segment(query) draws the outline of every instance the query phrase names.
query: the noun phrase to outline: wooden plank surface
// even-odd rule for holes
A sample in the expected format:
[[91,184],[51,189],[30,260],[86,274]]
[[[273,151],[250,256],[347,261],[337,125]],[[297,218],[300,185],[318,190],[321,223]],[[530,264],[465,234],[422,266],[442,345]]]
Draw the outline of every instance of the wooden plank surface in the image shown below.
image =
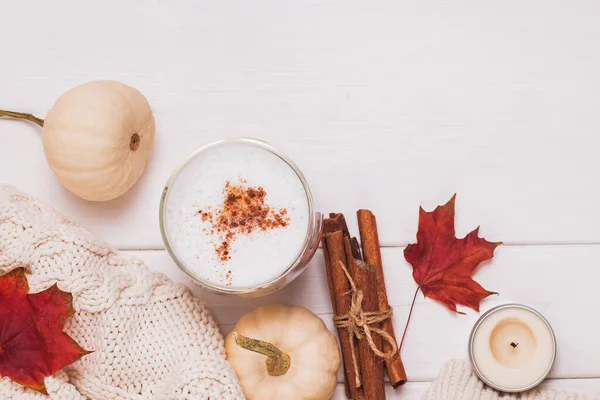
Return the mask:
[[[540,386],[540,390],[558,390],[563,392],[588,395],[590,399],[595,398],[600,398],[600,379],[563,379],[555,380],[549,380]],[[430,382],[419,382],[415,383],[409,383],[397,389],[393,389],[389,384],[386,388],[386,395],[388,399],[416,400],[421,398],[430,386]],[[339,384],[331,400],[341,400],[346,399],[344,392],[343,385]]]
[[[510,243],[600,243],[600,191],[595,183],[600,166],[599,156],[600,62],[600,3],[593,0],[564,1],[560,0],[435,2],[405,1],[290,2],[273,0],[245,1],[132,1],[108,0],[92,3],[74,0],[6,2],[0,21],[0,34],[3,38],[0,87],[0,107],[34,112],[43,117],[58,96],[72,86],[92,79],[111,78],[130,83],[145,92],[157,116],[157,139],[152,161],[142,181],[123,198],[107,203],[86,203],[73,197],[58,185],[45,164],[37,127],[25,123],[0,121],[0,135],[3,151],[0,180],[15,183],[59,208],[122,249],[162,248],[157,221],[159,195],[171,170],[194,148],[223,137],[254,136],[271,141],[295,159],[310,181],[320,210],[350,213],[367,206],[387,222],[380,224],[383,245],[407,244],[414,236],[418,206],[433,207],[458,192],[459,229],[481,225],[483,235]],[[348,176],[364,185],[351,185]]]
[[[497,249],[495,258],[477,272],[476,279],[488,289],[497,291],[501,294],[483,302],[482,312],[501,303],[516,302],[527,304],[539,310],[549,319],[556,333],[558,345],[558,356],[551,378],[600,378],[600,347],[596,344],[600,333],[600,321],[591,314],[598,303],[596,287],[598,278],[597,261],[600,257],[600,245],[576,245],[570,246],[504,246]],[[151,269],[164,273],[172,279],[190,287],[194,294],[205,301],[225,335],[242,315],[263,304],[282,302],[303,305],[322,317],[329,328],[333,330],[331,309],[322,257],[319,251],[304,274],[289,286],[270,296],[257,299],[244,299],[213,294],[193,285],[171,260],[165,251],[137,251],[130,253],[146,262]],[[466,316],[452,314],[439,304],[419,296],[402,353],[410,381],[432,381],[446,360],[466,358],[469,332],[479,315],[471,310],[466,310]],[[403,331],[411,300],[416,286],[412,280],[410,266],[405,262],[400,248],[384,248],[382,254],[390,303],[394,310],[394,323],[397,333]],[[441,328],[445,335],[439,334]]]
[[[243,314],[261,304],[278,301],[304,305],[322,317],[331,329],[331,311],[320,252],[307,271],[293,284],[270,297],[249,300],[213,295],[193,286],[163,250],[158,224],[158,203],[162,187],[172,169],[195,148],[224,137],[254,136],[271,142],[294,158],[310,181],[319,211],[352,214],[359,208],[371,208],[378,217],[385,267],[397,334],[402,332],[415,287],[401,249],[415,237],[419,204],[430,210],[457,192],[457,232],[462,235],[480,224],[484,237],[506,243],[476,277],[484,286],[501,294],[484,302],[483,309],[511,301],[529,304],[546,315],[557,332],[559,355],[547,387],[586,392],[600,399],[600,319],[594,317],[600,307],[597,289],[600,248],[600,193],[598,189],[600,110],[600,2],[593,0],[474,1],[448,2],[393,1],[295,2],[278,1],[108,0],[94,3],[69,0],[1,2],[0,34],[3,38],[0,67],[0,107],[45,115],[62,91],[92,79],[115,79],[131,84],[146,94],[155,112],[157,127],[156,147],[146,174],[127,195],[107,203],[88,203],[73,197],[56,182],[44,159],[38,128],[23,122],[0,121],[0,180],[16,185],[67,214],[118,248],[142,258],[149,267],[191,287],[212,311],[225,334]],[[411,383],[398,391],[388,388],[388,398],[419,399],[445,360],[465,357],[468,332],[479,314],[453,315],[438,304],[419,296],[403,354]],[[334,399],[343,398],[340,386]],[[353,217],[349,227],[357,232]]]

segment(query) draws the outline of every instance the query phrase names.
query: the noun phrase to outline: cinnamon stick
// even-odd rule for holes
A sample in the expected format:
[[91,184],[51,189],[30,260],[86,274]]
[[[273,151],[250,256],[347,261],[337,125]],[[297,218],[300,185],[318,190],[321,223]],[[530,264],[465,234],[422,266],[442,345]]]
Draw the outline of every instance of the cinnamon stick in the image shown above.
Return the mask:
[[[331,265],[329,253],[326,241],[323,236],[321,239],[323,255],[325,260],[327,281],[331,300],[332,308],[335,315],[336,312],[335,289],[334,289],[332,277]],[[344,386],[345,394],[347,398],[354,399],[353,394],[350,390],[349,381],[348,383],[345,364],[344,366]],[[339,328],[338,330],[338,337],[339,335]],[[342,359],[344,359],[343,356],[342,354]]]
[[349,233],[345,219],[344,215],[340,213],[330,213],[328,218],[324,219],[323,224],[323,234],[330,233],[336,231],[342,231],[345,235],[349,235]]
[[[344,243],[350,274],[356,285],[363,292],[362,308],[364,312],[374,312],[379,310],[379,300],[378,296],[376,275],[372,268],[356,258],[358,247],[356,241],[345,235]],[[365,400],[382,400],[386,399],[383,375],[383,364],[373,351],[365,338],[358,341],[358,345],[360,362],[361,380],[363,385],[363,391]],[[381,349],[382,344],[380,335],[373,335],[372,340],[377,348]]]
[[[371,265],[375,268],[376,276],[376,281],[379,303],[378,310],[382,311],[390,308],[388,301],[383,269],[375,215],[369,210],[362,209],[357,211],[357,215],[359,230],[363,253],[364,261]],[[395,388],[406,383],[407,379],[406,373],[401,359],[400,352],[398,350],[394,357],[385,361],[388,376],[391,384]],[[391,318],[383,322],[382,329],[396,340],[393,324]],[[383,352],[388,352],[393,349],[392,345],[385,340],[383,343]]]
[[[330,218],[324,221],[322,244],[325,257],[328,281],[332,304],[335,315],[343,315],[347,313],[350,308],[350,298],[347,293],[350,289],[350,285],[345,274],[339,265],[340,261],[348,269],[344,244],[344,236],[347,231],[346,224],[343,215],[339,214],[332,214]],[[362,387],[356,384],[357,378],[353,361],[352,350],[350,341],[355,339],[350,337],[349,333],[346,329],[338,328],[338,333],[342,354],[344,370],[344,381],[346,396],[351,399],[359,399],[363,398]]]

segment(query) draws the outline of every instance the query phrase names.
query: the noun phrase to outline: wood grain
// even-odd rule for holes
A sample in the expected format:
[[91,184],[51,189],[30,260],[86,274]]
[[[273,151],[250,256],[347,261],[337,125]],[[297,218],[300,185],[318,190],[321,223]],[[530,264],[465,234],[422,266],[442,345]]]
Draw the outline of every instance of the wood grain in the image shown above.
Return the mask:
[[[59,95],[72,86],[92,79],[117,78],[145,92],[156,114],[157,136],[153,157],[144,178],[123,198],[107,203],[88,203],[74,198],[57,183],[45,163],[37,127],[21,122],[0,121],[0,140],[3,148],[0,181],[12,182],[43,199],[120,248],[162,248],[157,219],[159,196],[170,171],[195,148],[224,137],[255,136],[269,141],[286,152],[298,163],[310,182],[319,209],[352,215],[358,208],[368,208],[388,222],[379,226],[382,245],[402,245],[414,240],[419,204],[428,209],[445,202],[457,191],[457,228],[460,234],[481,225],[484,237],[509,243],[600,243],[600,190],[596,184],[600,163],[597,151],[600,146],[600,73],[600,7],[597,1],[509,0],[490,4],[469,0],[459,4],[435,1],[429,7],[418,1],[345,2],[205,1],[106,0],[92,4],[75,0],[3,2],[8,12],[0,15],[0,35],[4,39],[0,66],[0,106],[45,115]],[[369,180],[372,190],[359,190],[345,178],[350,174],[356,182]]]
[[[600,347],[596,345],[600,333],[600,319],[592,317],[591,311],[600,307],[596,286],[598,279],[597,261],[600,257],[600,245],[578,245],[574,246],[501,246],[496,251],[496,256],[476,273],[477,280],[485,287],[500,292],[499,296],[490,297],[482,303],[482,312],[496,305],[511,302],[528,304],[541,312],[548,318],[556,333],[558,345],[557,361],[550,375],[554,378],[600,378]],[[284,302],[302,305],[321,316],[329,328],[333,331],[332,312],[322,256],[319,250],[308,269],[295,282],[273,295],[257,299],[241,299],[208,293],[194,285],[175,265],[164,251],[131,252],[140,258],[152,269],[166,274],[173,279],[190,287],[194,294],[205,301],[225,334],[229,332],[240,317],[260,305],[275,302]],[[480,314],[464,308],[466,316],[452,314],[441,305],[419,296],[402,353],[409,381],[432,381],[446,360],[467,358],[466,344],[470,330]],[[400,248],[383,248],[382,255],[388,289],[388,300],[394,311],[393,321],[396,331],[403,331],[415,287],[409,265],[405,262]],[[440,326],[445,331],[444,335],[439,334]]]
[[[454,2],[384,1],[373,4],[359,1],[291,3],[271,0],[249,2],[110,0],[94,3],[69,0],[1,2],[8,11],[0,15],[0,34],[3,38],[0,89],[0,106],[44,116],[62,91],[92,79],[116,79],[131,84],[146,94],[156,115],[157,135],[154,155],[141,181],[124,197],[107,203],[88,203],[74,197],[61,187],[49,171],[42,149],[38,127],[25,123],[0,120],[0,181],[16,184],[68,215],[119,249],[162,249],[157,214],[162,187],[172,169],[195,148],[224,137],[255,136],[273,143],[295,160],[309,180],[319,210],[351,214],[363,207],[385,218],[378,231],[382,249],[389,300],[394,309],[394,328],[402,331],[415,286],[400,247],[415,240],[419,204],[429,210],[458,193],[456,226],[459,237],[479,225],[485,238],[506,242],[477,274],[477,281],[501,294],[483,302],[482,310],[511,301],[527,303],[547,315],[557,334],[559,355],[547,387],[578,390],[600,398],[600,320],[592,315],[600,306],[597,289],[600,248],[600,190],[596,184],[600,163],[600,120],[597,116],[600,105],[600,3],[591,0],[559,1]],[[456,316],[430,300],[419,297],[402,356],[411,382],[396,391],[386,387],[388,398],[418,399],[445,360],[465,357],[468,332],[479,315],[468,310],[466,316]],[[163,251],[135,251],[151,267],[189,286],[210,308],[225,333],[245,313],[259,305],[279,301],[305,305],[331,325],[331,308],[321,255],[317,253],[308,270],[293,284],[268,298],[248,300],[212,295],[192,285]],[[370,190],[357,189],[347,176],[358,182],[369,180]],[[353,218],[349,229],[358,231]]]
[[[549,380],[540,386],[540,389],[552,389],[564,391],[571,393],[578,393],[588,395],[590,399],[595,399],[600,398],[600,379],[563,379],[557,380]],[[386,386],[386,395],[387,399],[416,400],[421,400],[423,395],[426,391],[430,384],[429,382],[410,382],[394,390],[391,386]],[[331,400],[344,400],[343,386],[339,384]]]

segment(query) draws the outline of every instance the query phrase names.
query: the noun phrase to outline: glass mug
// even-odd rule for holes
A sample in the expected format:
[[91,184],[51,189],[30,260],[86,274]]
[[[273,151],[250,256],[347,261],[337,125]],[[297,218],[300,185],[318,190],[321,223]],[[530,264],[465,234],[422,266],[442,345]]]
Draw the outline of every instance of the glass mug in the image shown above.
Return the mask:
[[[292,160],[266,142],[257,139],[247,138],[223,140],[209,144],[197,150],[173,171],[163,190],[160,202],[160,213],[159,218],[161,233],[165,247],[177,266],[191,278],[194,283],[213,292],[224,294],[231,294],[246,297],[259,297],[275,292],[290,283],[302,273],[315,253],[319,243],[322,229],[322,215],[314,210],[314,205],[312,195],[306,179]],[[200,157],[208,157],[216,151],[227,152],[227,146],[247,147],[251,151],[266,151],[284,162],[281,168],[291,168],[293,175],[300,181],[303,188],[308,212],[306,229],[303,242],[299,249],[295,258],[283,271],[270,279],[259,284],[246,286],[233,286],[209,280],[199,274],[182,259],[182,250],[173,245],[177,238],[175,233],[170,232],[170,225],[177,223],[167,216],[170,204],[173,200],[173,188],[181,174],[187,168],[192,168],[191,164]],[[211,268],[207,264],[199,268]],[[199,263],[203,257],[197,256]],[[202,236],[202,231],[197,233]]]

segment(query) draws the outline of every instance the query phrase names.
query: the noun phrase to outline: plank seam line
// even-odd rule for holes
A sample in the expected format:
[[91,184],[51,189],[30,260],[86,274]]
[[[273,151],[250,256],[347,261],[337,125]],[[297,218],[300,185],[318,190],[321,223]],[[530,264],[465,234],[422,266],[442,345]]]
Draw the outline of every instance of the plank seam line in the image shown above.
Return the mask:
[[[565,377],[551,377],[553,378],[548,378],[544,380],[544,382],[557,381],[595,381],[600,379],[600,377],[585,377],[581,378]],[[432,379],[409,379],[407,384],[413,383],[422,384],[424,383],[429,384],[433,383],[437,377]],[[343,384],[343,381],[338,381],[338,384]],[[389,381],[388,382],[386,378],[385,384],[388,385]]]
[[[600,242],[582,242],[580,243],[503,243],[502,247],[548,247],[555,246],[553,247],[576,246],[600,246]],[[136,251],[140,252],[153,251],[166,251],[165,247],[156,247],[134,248],[125,247],[121,248],[117,248],[118,251]],[[408,245],[381,245],[381,248],[391,249],[398,248],[403,249]]]

